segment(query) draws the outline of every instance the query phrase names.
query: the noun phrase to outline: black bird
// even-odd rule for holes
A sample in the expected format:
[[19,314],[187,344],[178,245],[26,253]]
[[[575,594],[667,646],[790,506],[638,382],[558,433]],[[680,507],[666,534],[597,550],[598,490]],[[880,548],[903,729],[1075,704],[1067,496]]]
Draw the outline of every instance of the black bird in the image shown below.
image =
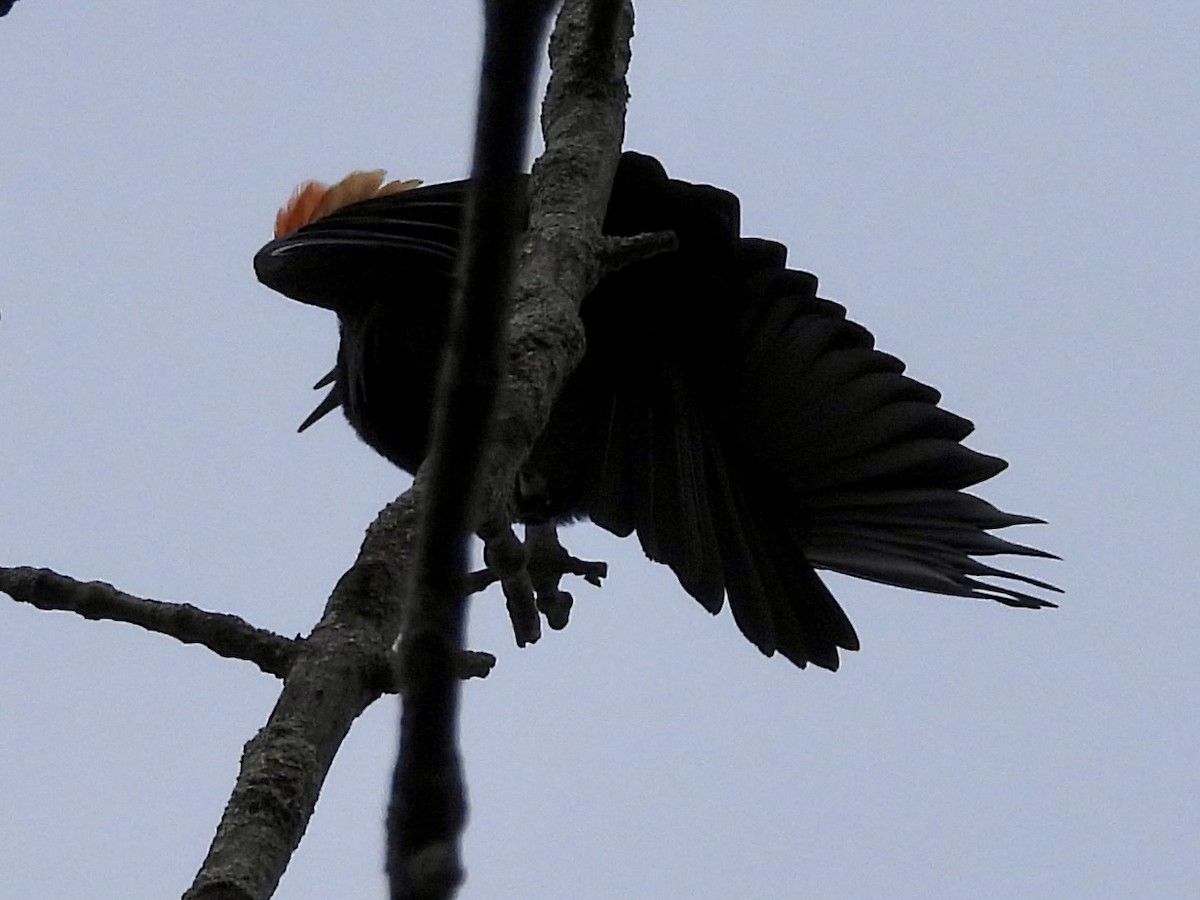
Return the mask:
[[[1055,605],[1020,588],[1058,589],[1047,583],[988,565],[976,558],[996,555],[1053,556],[988,533],[994,529],[1041,520],[1002,511],[962,490],[998,474],[1007,463],[961,445],[973,423],[939,407],[939,392],[905,375],[902,361],[878,350],[868,329],[845,318],[844,307],[818,296],[815,276],[786,268],[786,248],[772,241],[740,237],[738,198],[719,188],[669,179],[657,159],[627,151],[620,160],[604,224],[606,235],[672,230],[679,247],[605,277],[581,305],[588,352],[566,386],[519,479],[518,504],[524,521],[567,521],[583,517],[622,537],[636,531],[647,557],[670,566],[685,590],[714,614],[726,598],[741,632],[766,655],[778,652],[797,665],[839,666],[838,648],[858,649],[859,641],[848,618],[814,570],[822,568],[893,585],[1032,608]],[[277,219],[276,236],[253,261],[260,282],[293,299],[337,312],[341,337],[330,393],[302,428],[339,405],[364,442],[402,469],[414,473],[425,455],[440,350],[445,334],[467,182],[415,187],[413,182],[382,184],[382,172],[356,173],[334,187],[304,185]]]

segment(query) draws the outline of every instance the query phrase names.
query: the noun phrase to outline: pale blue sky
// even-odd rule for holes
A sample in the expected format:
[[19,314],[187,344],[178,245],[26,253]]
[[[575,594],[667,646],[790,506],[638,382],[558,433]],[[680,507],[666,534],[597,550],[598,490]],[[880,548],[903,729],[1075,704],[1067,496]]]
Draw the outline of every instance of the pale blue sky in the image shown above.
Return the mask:
[[[725,614],[713,620],[635,546],[581,525],[563,534],[572,550],[612,564],[604,590],[578,584],[572,626],[518,652],[497,597],[477,601],[470,642],[500,657],[494,676],[466,690],[465,751],[473,802],[464,898],[1000,898],[1191,897],[1199,880],[1196,555],[1200,169],[1200,9],[1184,3],[641,3],[626,145],[660,156],[673,176],[729,187],[742,198],[744,232],[775,238],[893,352],[979,426],[972,445],[1013,463],[984,493],[1001,506],[1051,521],[1014,534],[1066,557],[1025,569],[1067,588],[1062,610],[1035,613],[831,578],[864,643],[836,675],[759,657]],[[479,37],[477,3],[94,3],[23,0],[0,25],[0,564],[42,565],[139,594],[233,612],[289,635],[308,630],[376,512],[405,482],[335,419],[295,436],[336,347],[333,318],[257,286],[249,262],[295,182],[376,165],[431,181],[460,177],[467,166]],[[180,895],[201,861],[233,780],[240,749],[269,711],[278,686],[251,667],[127,627],[4,603],[0,604],[0,887],[4,897],[157,898]],[[278,898],[383,897],[381,810],[393,751],[394,705],[380,702],[351,732]]]

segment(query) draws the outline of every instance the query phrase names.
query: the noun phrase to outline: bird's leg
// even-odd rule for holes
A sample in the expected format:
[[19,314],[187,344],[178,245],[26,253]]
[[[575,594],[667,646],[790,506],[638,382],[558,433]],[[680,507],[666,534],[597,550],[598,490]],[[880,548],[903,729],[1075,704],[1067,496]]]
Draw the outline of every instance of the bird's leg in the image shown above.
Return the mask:
[[597,587],[607,573],[607,563],[581,560],[569,554],[558,540],[556,527],[551,524],[526,525],[524,543],[518,540],[509,523],[492,521],[478,531],[484,542],[484,558],[487,569],[468,575],[468,591],[477,592],[500,580],[518,647],[536,642],[541,635],[539,612],[546,617],[547,625],[558,631],[567,625],[573,597],[558,587],[563,575],[578,575]]

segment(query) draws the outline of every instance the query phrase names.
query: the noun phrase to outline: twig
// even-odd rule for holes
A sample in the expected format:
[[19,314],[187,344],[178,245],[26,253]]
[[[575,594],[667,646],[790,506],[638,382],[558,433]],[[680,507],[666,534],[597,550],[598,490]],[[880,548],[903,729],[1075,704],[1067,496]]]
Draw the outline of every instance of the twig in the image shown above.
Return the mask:
[[612,274],[630,265],[678,248],[678,238],[674,231],[656,231],[625,237],[616,237],[606,236],[600,250],[600,260],[604,276]]
[[87,619],[125,622],[175,638],[184,643],[203,645],[223,657],[248,661],[258,666],[262,671],[280,678],[285,677],[298,651],[299,642],[253,626],[237,616],[207,611],[188,604],[170,603],[137,597],[123,592],[104,582],[81,582],[45,568],[0,568],[0,589],[17,601],[30,604],[40,609],[73,612]]

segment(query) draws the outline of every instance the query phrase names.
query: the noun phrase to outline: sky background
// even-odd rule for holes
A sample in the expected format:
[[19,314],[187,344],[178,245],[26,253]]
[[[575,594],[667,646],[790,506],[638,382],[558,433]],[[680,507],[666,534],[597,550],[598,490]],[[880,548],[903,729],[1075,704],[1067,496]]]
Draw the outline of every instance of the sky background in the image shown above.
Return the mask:
[[[775,238],[920,378],[979,426],[971,444],[1013,464],[981,492],[1000,506],[1051,522],[1011,533],[1065,557],[1021,566],[1066,588],[1061,610],[1031,612],[829,578],[863,640],[836,675],[761,657],[724,614],[712,619],[636,546],[584,525],[563,532],[571,550],[612,565],[602,591],[577,582],[571,627],[519,652],[497,594],[474,602],[469,643],[500,657],[492,677],[466,687],[462,736],[472,804],[463,898],[1002,898],[1191,897],[1200,881],[1200,737],[1197,722],[1197,457],[1200,248],[1200,6],[1176,2],[644,3],[640,4],[626,145],[659,156],[673,176],[727,187],[742,198],[744,233]],[[459,178],[467,171],[480,35],[476,2],[105,3],[23,0],[0,27],[0,565],[43,566],[145,596],[230,612],[287,635],[308,631],[376,512],[407,483],[334,417],[297,437],[336,349],[333,316],[274,296],[255,282],[250,262],[295,183],[383,165],[396,177]],[[0,601],[0,893],[7,897],[158,898],[181,895],[201,862],[235,777],[241,748],[270,712],[279,685],[252,667],[130,627]],[[382,811],[394,751],[395,703],[378,702],[349,735],[277,898],[384,897]]]

